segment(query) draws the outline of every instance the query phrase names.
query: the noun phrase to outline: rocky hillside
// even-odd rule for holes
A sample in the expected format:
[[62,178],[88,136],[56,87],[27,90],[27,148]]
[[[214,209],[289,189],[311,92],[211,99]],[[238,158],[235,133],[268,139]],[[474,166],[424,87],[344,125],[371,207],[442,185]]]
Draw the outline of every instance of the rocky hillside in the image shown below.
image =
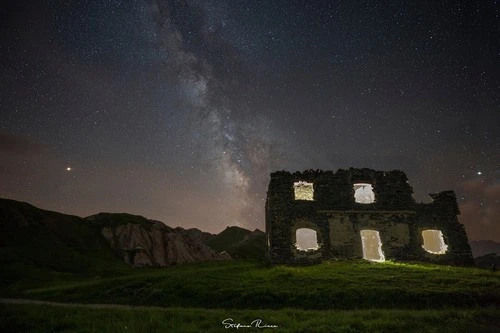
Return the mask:
[[144,217],[127,214],[119,214],[101,213],[85,218],[87,222],[100,228],[102,234],[109,244],[126,263],[135,267],[152,266],[158,266],[162,267],[191,262],[221,260],[231,259],[226,255],[219,254],[205,244],[205,240],[213,236],[196,229],[170,228],[161,222],[145,219]]
[[171,228],[160,222],[151,220],[135,215],[102,213],[85,218],[57,213],[40,209],[29,204],[12,200],[0,199],[0,264],[5,271],[10,267],[17,272],[23,271],[25,275],[36,269],[46,269],[60,271],[87,272],[91,270],[123,265],[122,261],[134,267],[151,266],[167,266],[191,262],[230,259],[227,254],[219,254],[204,243],[215,236],[196,229]]

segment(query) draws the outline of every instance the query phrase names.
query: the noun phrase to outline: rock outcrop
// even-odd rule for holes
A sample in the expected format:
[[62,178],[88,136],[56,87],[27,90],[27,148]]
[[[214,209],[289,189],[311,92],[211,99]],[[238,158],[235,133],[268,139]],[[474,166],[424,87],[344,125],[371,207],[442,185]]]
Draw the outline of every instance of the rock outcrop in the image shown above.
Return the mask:
[[213,236],[196,229],[186,230],[180,227],[173,229],[160,222],[146,219],[140,216],[125,214],[113,214],[101,213],[86,218],[90,223],[101,226],[101,232],[110,245],[126,263],[134,267],[155,266],[162,267],[185,263],[204,261],[225,260],[229,259],[228,255],[219,254],[205,244],[205,240]]
[[[35,272],[40,268],[63,272],[96,272],[123,266],[123,262],[134,267],[163,267],[192,262],[226,260],[233,259],[228,251],[214,249],[205,244],[217,236],[195,229],[172,228],[158,221],[150,220],[141,216],[122,213],[101,213],[84,218],[43,210],[26,203],[7,199],[0,199],[0,249],[2,253],[0,260],[0,267],[16,267],[20,261],[25,269],[31,269]],[[250,233],[250,231],[242,229],[241,233]]]

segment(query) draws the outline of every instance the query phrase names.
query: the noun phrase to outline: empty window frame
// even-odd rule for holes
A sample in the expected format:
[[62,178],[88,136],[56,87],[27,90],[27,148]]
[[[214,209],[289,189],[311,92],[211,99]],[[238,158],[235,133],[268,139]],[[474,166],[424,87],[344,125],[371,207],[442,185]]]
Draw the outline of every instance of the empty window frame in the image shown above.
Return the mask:
[[295,246],[298,250],[303,251],[314,251],[319,249],[319,245],[317,239],[317,234],[315,230],[307,228],[300,228],[296,230],[296,241]]
[[382,243],[380,237],[379,232],[374,230],[361,230],[360,232],[362,243],[363,254],[363,258],[370,261],[381,262],[385,261],[385,257],[382,248]]
[[422,235],[424,243],[422,246],[424,249],[426,251],[433,254],[445,254],[449,245],[445,244],[442,232],[439,230],[430,229],[422,231]]
[[295,200],[305,200],[310,201],[314,200],[314,192],[313,183],[309,183],[304,181],[297,181],[299,182],[294,182],[294,190]]
[[375,194],[374,194],[372,185],[367,183],[355,183],[354,185],[353,183],[355,202],[358,203],[367,204],[374,203],[375,201]]

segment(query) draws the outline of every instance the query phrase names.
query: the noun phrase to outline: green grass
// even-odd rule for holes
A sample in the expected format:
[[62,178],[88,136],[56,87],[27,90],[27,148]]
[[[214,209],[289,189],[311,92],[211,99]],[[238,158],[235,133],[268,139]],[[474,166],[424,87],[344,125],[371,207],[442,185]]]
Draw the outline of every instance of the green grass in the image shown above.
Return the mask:
[[[77,303],[98,303],[158,306],[163,309],[103,309],[34,305],[0,305],[0,332],[213,332],[226,331],[220,323],[224,318],[231,317],[244,324],[258,317],[281,326],[275,331],[290,332],[468,332],[493,332],[499,327],[500,273],[482,269],[454,267],[430,264],[354,261],[327,262],[307,267],[271,266],[261,262],[230,261],[201,263],[165,268],[132,269],[118,259],[100,233],[100,226],[140,219],[141,223],[150,224],[145,218],[125,214],[113,216],[105,214],[91,220],[40,210],[30,205],[9,200],[0,200],[0,214],[3,218],[0,228],[0,296]],[[221,247],[243,239],[242,230],[229,228],[218,241]]]
[[[160,269],[111,268],[80,274],[42,270],[36,271],[30,266],[32,275],[1,286],[0,293],[3,297],[29,298],[72,303],[119,304],[158,306],[163,308],[127,308],[111,309],[38,305],[0,305],[0,332],[229,332],[234,330],[223,328],[221,321],[229,317],[245,325],[257,318],[262,318],[265,323],[278,325],[278,329],[266,329],[270,332],[500,332],[500,273],[482,269],[454,267],[428,264],[374,263],[363,261],[343,261],[303,267],[271,266],[256,262],[233,261],[200,263]],[[263,331],[259,329],[239,328],[241,332]]]
[[[190,308],[145,309],[141,308],[117,309],[102,309],[37,305],[2,305],[0,307],[0,331],[5,333],[16,332],[82,332],[136,333],[145,332],[229,332],[233,331],[252,332],[350,332],[497,332],[500,325],[500,311],[493,309],[482,309],[460,310],[453,309],[437,310],[422,310],[416,311],[398,310],[309,311],[293,309],[273,310],[213,310]],[[277,325],[277,328],[269,329],[246,328],[232,329],[225,329],[221,322],[227,318],[232,318],[235,323],[248,324],[259,318],[263,320],[263,324]]]
[[371,263],[364,261],[343,261],[304,267],[270,266],[254,262],[219,262],[185,265],[163,269],[133,269],[117,271],[116,276],[91,276],[61,275],[52,280],[48,278],[44,283],[33,284],[27,281],[7,286],[0,292],[2,296],[88,303],[110,303],[172,307],[186,307],[248,309],[275,309],[288,308],[311,309],[367,309],[374,308],[397,309],[437,309],[448,307],[498,306],[500,302],[500,273],[481,269],[455,267],[427,264]]

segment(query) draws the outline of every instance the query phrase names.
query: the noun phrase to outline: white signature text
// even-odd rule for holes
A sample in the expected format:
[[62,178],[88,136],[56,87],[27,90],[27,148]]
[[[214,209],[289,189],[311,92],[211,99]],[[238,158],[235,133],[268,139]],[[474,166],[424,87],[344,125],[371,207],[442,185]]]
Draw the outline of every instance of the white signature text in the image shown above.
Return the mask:
[[235,329],[244,328],[277,328],[278,326],[279,325],[274,325],[264,324],[262,319],[257,319],[253,320],[250,324],[247,324],[235,323],[233,319],[231,318],[227,318],[222,321],[222,323],[226,329],[231,328],[237,328]]

